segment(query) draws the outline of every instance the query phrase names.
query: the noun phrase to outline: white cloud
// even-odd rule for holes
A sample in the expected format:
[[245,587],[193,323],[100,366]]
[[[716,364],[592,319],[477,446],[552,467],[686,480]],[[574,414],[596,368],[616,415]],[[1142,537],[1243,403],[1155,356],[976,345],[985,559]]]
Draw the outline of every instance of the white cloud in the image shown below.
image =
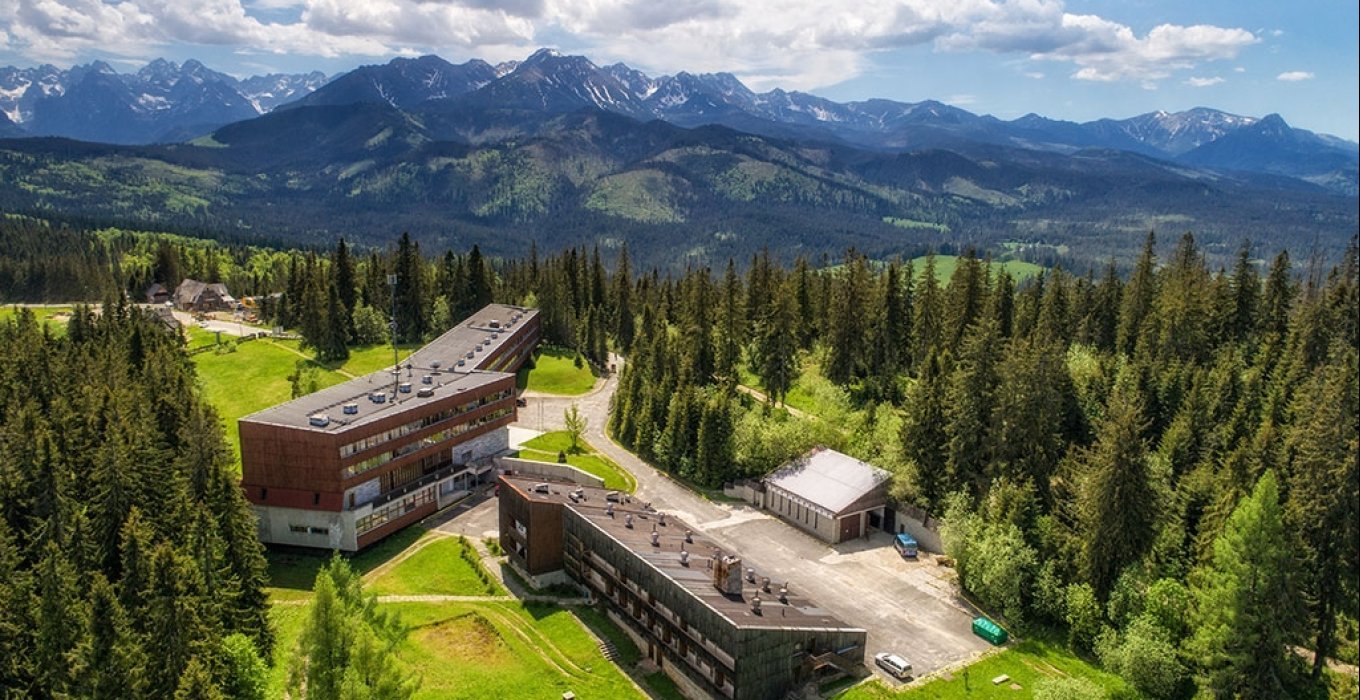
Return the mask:
[[1314,73],[1306,71],[1289,71],[1281,73],[1277,76],[1277,80],[1288,82],[1296,82],[1309,80],[1315,77]]
[[566,41],[599,62],[623,61],[654,72],[727,70],[736,73],[757,89],[778,86],[803,90],[836,83],[858,75],[876,52],[921,45],[943,51],[979,51],[1073,64],[1076,79],[1149,83],[1210,61],[1230,59],[1260,39],[1250,31],[1223,27],[1160,25],[1140,37],[1130,27],[1098,16],[1068,13],[1062,0],[862,0],[852,3],[829,3],[824,0],[341,0],[0,0],[0,48],[39,60],[71,59],[94,51],[145,58],[172,44],[222,45],[271,53],[378,56],[431,52],[453,57],[475,55],[493,60],[523,56],[538,45]]
[[1043,72],[1033,71],[1023,73],[1024,77],[1037,80],[1042,79],[1046,76]]
[[1208,87],[1225,82],[1224,78],[1218,76],[1206,77],[1190,76],[1183,83],[1193,87]]

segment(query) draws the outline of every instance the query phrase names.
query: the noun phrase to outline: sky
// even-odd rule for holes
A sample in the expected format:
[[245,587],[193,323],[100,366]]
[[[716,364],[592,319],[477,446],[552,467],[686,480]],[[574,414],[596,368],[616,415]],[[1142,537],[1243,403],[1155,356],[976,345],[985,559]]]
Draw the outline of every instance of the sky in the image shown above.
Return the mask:
[[1356,140],[1360,129],[1360,13],[1354,0],[1193,0],[575,0],[13,0],[0,0],[0,65],[74,64],[103,59],[120,71],[132,71],[157,56],[179,61],[194,58],[232,75],[319,70],[332,74],[397,57],[434,53],[456,63],[475,57],[494,62],[523,58],[540,46],[585,55],[600,65],[621,61],[651,74],[729,71],[757,90],[802,90],[840,101],[878,97],[909,101],[934,99],[1008,120],[1029,113],[1077,121],[1206,106],[1253,117],[1277,112],[1292,125]]

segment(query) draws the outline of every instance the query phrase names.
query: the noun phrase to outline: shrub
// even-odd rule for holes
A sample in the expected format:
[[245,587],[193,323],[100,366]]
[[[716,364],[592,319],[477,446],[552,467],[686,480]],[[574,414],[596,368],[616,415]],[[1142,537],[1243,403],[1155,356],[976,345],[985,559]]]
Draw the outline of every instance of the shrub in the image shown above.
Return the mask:
[[1076,677],[1047,678],[1036,683],[1033,696],[1034,700],[1104,700],[1109,696],[1104,690],[1090,680]]
[[1091,586],[1085,583],[1069,585],[1066,589],[1065,602],[1065,618],[1069,626],[1070,643],[1076,649],[1089,650],[1100,632],[1103,621],[1103,610]]
[[1187,677],[1187,671],[1177,655],[1177,650],[1170,633],[1161,626],[1151,614],[1144,614],[1133,621],[1122,635],[1111,635],[1097,646],[1098,655],[1105,666],[1122,677],[1146,695],[1155,698],[1168,698],[1180,695]]

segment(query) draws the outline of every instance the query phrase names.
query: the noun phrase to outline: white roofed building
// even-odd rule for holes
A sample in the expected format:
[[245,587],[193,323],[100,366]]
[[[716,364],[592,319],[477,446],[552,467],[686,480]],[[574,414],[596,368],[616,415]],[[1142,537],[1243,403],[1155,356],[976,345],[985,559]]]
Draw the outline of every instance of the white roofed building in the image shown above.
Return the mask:
[[823,447],[818,447],[780,467],[763,479],[762,506],[788,522],[833,545],[864,535],[870,527],[880,527],[888,499],[890,473],[842,453]]

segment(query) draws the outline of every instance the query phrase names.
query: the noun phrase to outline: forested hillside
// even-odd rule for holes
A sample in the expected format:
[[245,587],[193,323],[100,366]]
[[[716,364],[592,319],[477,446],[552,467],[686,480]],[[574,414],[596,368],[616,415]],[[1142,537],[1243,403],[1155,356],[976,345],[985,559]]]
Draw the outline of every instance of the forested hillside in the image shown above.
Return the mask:
[[178,338],[122,303],[107,305],[98,316],[80,307],[60,338],[38,326],[26,311],[0,329],[0,514],[0,695],[7,697],[207,698],[249,696],[272,644],[264,591],[266,571],[253,516],[239,488],[217,418],[194,390],[194,373]]
[[[1004,266],[966,251],[942,279],[934,259],[880,264],[852,251],[825,265],[802,256],[786,266],[766,252],[716,270],[694,265],[680,274],[635,266],[625,245],[616,254],[581,248],[511,259],[427,249],[404,236],[390,253],[357,251],[342,243],[326,253],[224,247],[191,239],[108,233],[70,235],[68,250],[98,250],[84,267],[63,268],[37,252],[15,270],[79,269],[120,289],[168,274],[232,275],[258,292],[282,292],[261,310],[276,324],[298,328],[320,355],[341,358],[350,344],[386,341],[385,308],[396,293],[398,340],[419,343],[490,299],[539,307],[546,341],[572,348],[598,367],[626,357],[608,428],[616,440],[696,489],[756,476],[820,443],[890,469],[894,496],[942,520],[942,536],[965,591],[1019,634],[1057,634],[1150,697],[1190,697],[1197,690],[1242,697],[1312,697],[1326,694],[1323,658],[1357,661],[1357,529],[1360,513],[1357,338],[1360,334],[1360,261],[1354,239],[1337,266],[1295,262],[1293,253],[1241,246],[1231,267],[1214,269],[1196,238],[1185,234],[1164,257],[1150,235],[1128,274],[1111,262],[1093,269],[1052,269],[1019,281]],[[180,427],[190,418],[216,429],[184,384],[172,343],[116,313],[111,321],[77,318],[64,341],[41,337],[31,323],[8,327],[14,356],[56,358],[6,367],[12,395],[41,378],[98,366],[97,377],[121,376],[129,395],[165,397],[116,406],[152,422],[163,445],[192,448],[181,461],[189,476],[210,447],[196,446]],[[112,400],[57,381],[35,390],[76,425]],[[34,485],[21,515],[6,516],[15,543],[52,536]],[[79,533],[83,517],[101,517],[101,460],[92,479],[54,482],[94,505],[60,525]],[[47,558],[91,557],[69,547],[21,554],[17,590],[36,590]],[[195,519],[175,511],[185,524],[170,542],[195,541]],[[11,398],[3,418],[38,419]],[[52,438],[61,446],[85,434],[79,427]],[[8,477],[8,489],[34,482]],[[121,568],[103,574],[117,585]]]

